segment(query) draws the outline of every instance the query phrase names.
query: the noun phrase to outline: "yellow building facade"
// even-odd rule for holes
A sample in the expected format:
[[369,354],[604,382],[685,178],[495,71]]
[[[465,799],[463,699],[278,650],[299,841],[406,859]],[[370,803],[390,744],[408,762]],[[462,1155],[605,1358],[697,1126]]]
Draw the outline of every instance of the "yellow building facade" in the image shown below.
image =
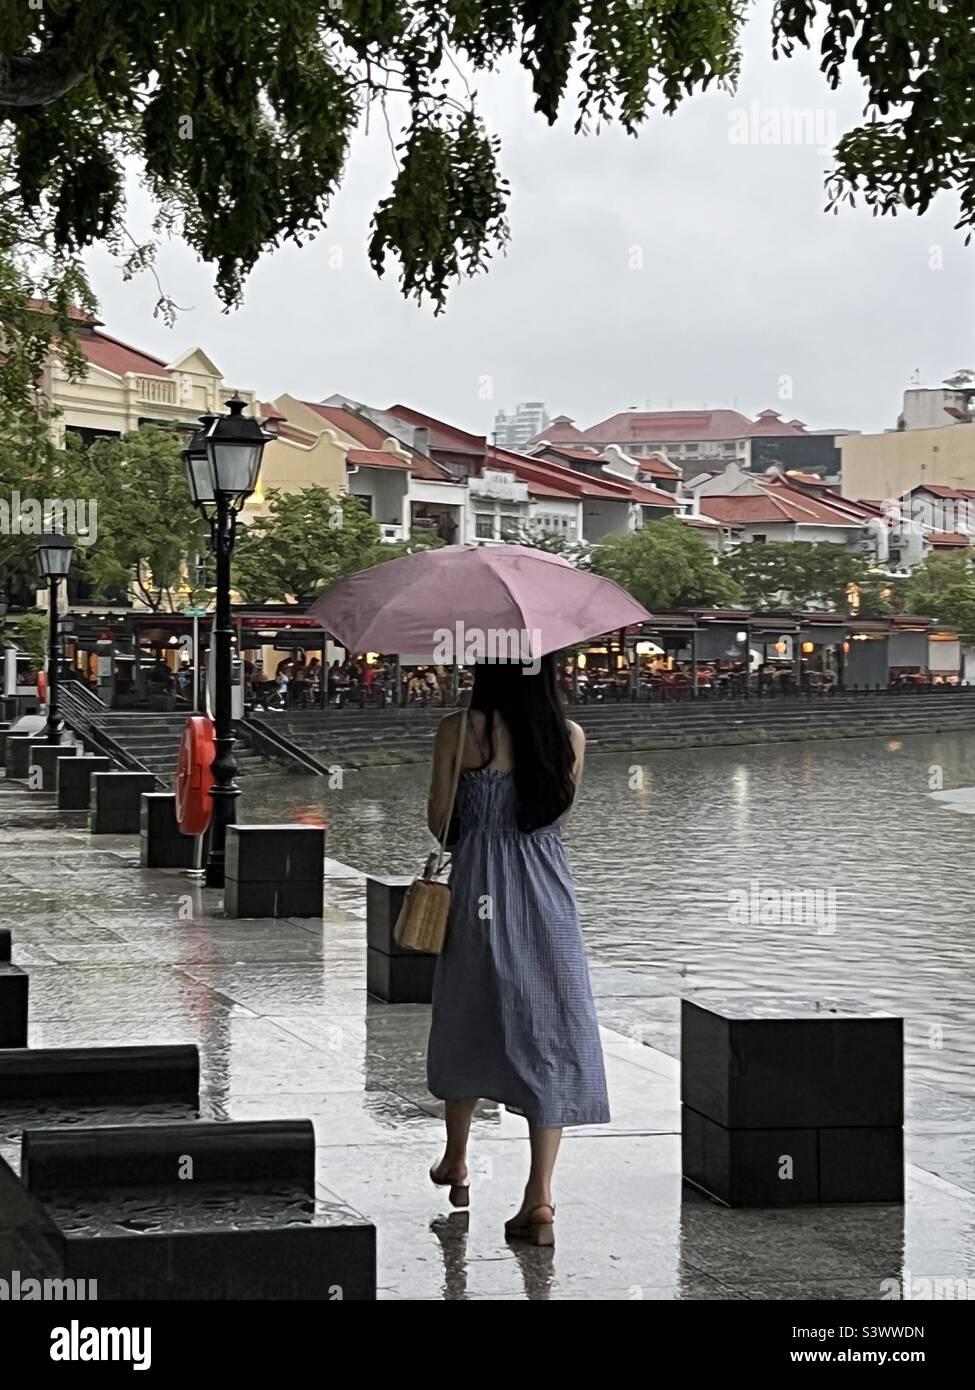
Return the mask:
[[838,437],[836,441],[842,452],[842,492],[848,498],[878,501],[900,498],[909,489],[925,483],[958,488],[975,488],[975,425],[956,424],[937,428],[894,431],[871,435],[859,434]]

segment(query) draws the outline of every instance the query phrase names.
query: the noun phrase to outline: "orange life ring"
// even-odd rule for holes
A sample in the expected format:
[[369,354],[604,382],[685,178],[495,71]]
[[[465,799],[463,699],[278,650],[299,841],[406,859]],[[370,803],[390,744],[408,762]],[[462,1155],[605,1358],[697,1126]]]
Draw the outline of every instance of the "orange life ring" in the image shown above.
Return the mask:
[[47,702],[48,688],[48,680],[46,672],[40,671],[37,676],[37,681],[36,685],[39,702],[43,704]]
[[190,835],[203,834],[209,826],[212,813],[212,799],[208,793],[214,782],[212,767],[216,752],[213,721],[203,716],[194,716],[188,719],[181,739],[175,797],[176,816],[181,832]]

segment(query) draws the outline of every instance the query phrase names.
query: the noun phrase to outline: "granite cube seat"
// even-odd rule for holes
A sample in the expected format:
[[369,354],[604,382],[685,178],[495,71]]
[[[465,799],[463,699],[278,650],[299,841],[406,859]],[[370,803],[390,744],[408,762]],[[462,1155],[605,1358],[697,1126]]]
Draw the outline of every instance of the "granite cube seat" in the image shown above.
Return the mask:
[[684,1179],[728,1205],[788,1205],[808,1203],[901,1202],[903,1198],[903,1020],[848,1002],[776,999],[700,999],[682,1001],[681,1040],[682,1155]]
[[316,1189],[314,1131],[310,1120],[210,1122],[47,1130],[25,1128],[22,1139],[22,1179],[38,1232],[53,1229],[54,1238],[36,1244],[62,1277],[95,1282],[98,1300],[143,1299],[219,1300],[232,1299],[346,1301],[376,1298],[375,1226],[323,1188]]
[[324,908],[324,867],[325,827],[300,824],[227,826],[225,870],[225,914],[237,918],[274,917],[322,917]]
[[143,793],[155,790],[157,785],[155,776],[149,772],[114,771],[110,772],[95,772],[91,777],[91,804],[90,829],[93,834],[124,834],[139,835],[141,827],[141,797]]
[[62,760],[58,768],[57,793],[57,805],[59,809],[72,810],[89,810],[91,795],[91,778],[96,773],[111,771],[113,765],[110,758],[99,755],[83,755],[66,761]]
[[15,732],[8,732],[4,741],[4,761],[6,776],[13,779],[26,779],[29,773],[31,748],[37,740],[36,733],[27,734]]
[[199,1051],[193,1044],[168,1044],[162,1045],[28,1049],[24,1047],[0,1049],[0,1101],[38,1101],[42,1099],[69,1099],[72,1103],[122,1099],[129,1101],[159,1099],[196,1102],[199,1094]]
[[25,971],[14,965],[5,962],[0,964],[0,1049],[23,1049],[27,1047],[29,978]]
[[145,867],[190,869],[196,867],[197,837],[183,834],[176,818],[175,793],[154,791],[142,793],[140,809],[140,860]]
[[367,876],[367,992],[377,998],[390,1003],[429,1003],[432,999],[433,980],[437,955],[413,951],[398,945],[394,938],[395,925],[412,878],[399,876]]
[[7,963],[11,962],[12,942],[11,929],[4,927],[0,927],[0,963]]
[[34,790],[50,793],[56,792],[58,785],[59,768],[64,759],[75,759],[81,751],[77,744],[69,743],[54,744],[34,741],[31,745],[29,774],[30,784]]

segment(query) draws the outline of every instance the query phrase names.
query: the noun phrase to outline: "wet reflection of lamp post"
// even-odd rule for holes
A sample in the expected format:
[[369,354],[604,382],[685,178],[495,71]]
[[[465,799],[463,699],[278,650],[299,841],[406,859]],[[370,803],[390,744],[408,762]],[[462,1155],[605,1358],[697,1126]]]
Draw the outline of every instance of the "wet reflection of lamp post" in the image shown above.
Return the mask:
[[241,791],[235,780],[238,767],[234,754],[231,679],[233,629],[231,615],[231,561],[236,535],[236,518],[249,496],[256,490],[265,445],[270,437],[254,419],[243,416],[245,401],[238,394],[227,401],[228,415],[201,417],[202,429],[193,436],[183,455],[191,499],[208,521],[216,564],[216,596],[213,641],[215,755],[211,793],[213,809],[205,884],[214,887],[223,887],[227,825],[236,823],[236,801]]
[[74,542],[70,537],[59,533],[49,532],[40,537],[37,554],[39,575],[49,583],[49,637],[46,742],[55,744],[59,741],[60,725],[58,706],[59,672],[58,628],[58,588],[60,579],[69,575]]

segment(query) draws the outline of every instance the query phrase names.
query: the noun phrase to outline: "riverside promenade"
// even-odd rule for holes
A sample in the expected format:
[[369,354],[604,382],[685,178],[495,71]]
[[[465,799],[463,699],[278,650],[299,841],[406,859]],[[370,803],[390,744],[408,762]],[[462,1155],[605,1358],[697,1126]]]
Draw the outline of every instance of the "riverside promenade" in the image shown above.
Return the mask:
[[[91,836],[82,813],[57,812],[51,798],[0,778],[0,924],[13,932],[13,961],[30,975],[29,1046],[196,1043],[202,1058],[200,1116],[205,1119],[310,1118],[315,1128],[319,1187],[370,1219],[377,1228],[379,1298],[432,1300],[692,1299],[709,1300],[926,1298],[975,1296],[975,1105],[920,1084],[907,1089],[907,1205],[740,1210],[721,1208],[680,1184],[678,1061],[641,1041],[642,1031],[673,998],[674,984],[613,966],[592,967],[604,1037],[613,1121],[607,1127],[567,1132],[557,1177],[558,1233],[555,1251],[508,1246],[501,1227],[517,1205],[528,1162],[523,1121],[489,1105],[478,1111],[473,1130],[470,1213],[453,1213],[426,1174],[441,1145],[440,1108],[423,1084],[428,1008],[384,1004],[366,996],[365,883],[357,870],[327,861],[324,920],[236,921],[222,917],[220,892],[203,889],[180,872],[142,869],[135,837]],[[21,1127],[71,1121],[71,1112],[0,1107],[0,1157],[17,1168]],[[10,1232],[0,1209],[0,1250],[9,1260]]]

